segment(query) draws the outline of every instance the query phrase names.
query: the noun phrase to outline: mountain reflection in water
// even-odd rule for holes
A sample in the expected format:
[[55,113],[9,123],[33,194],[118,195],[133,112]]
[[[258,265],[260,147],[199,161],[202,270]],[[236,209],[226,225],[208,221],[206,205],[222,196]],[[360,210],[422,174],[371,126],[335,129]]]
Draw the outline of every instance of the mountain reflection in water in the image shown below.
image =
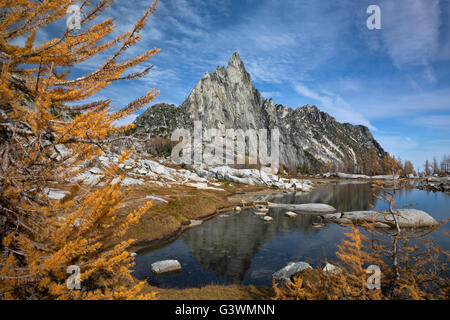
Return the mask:
[[[141,250],[136,258],[134,274],[138,279],[147,279],[150,284],[165,288],[201,287],[210,284],[251,284],[271,287],[271,274],[291,261],[306,261],[314,265],[322,265],[325,257],[331,261],[335,259],[336,246],[342,238],[345,228],[332,223],[327,223],[321,228],[314,227],[312,223],[321,221],[318,217],[307,214],[300,214],[294,219],[286,217],[283,209],[271,209],[268,214],[274,219],[270,224],[252,214],[251,210],[245,210],[240,213],[230,212],[228,217],[217,217],[197,227],[187,230],[177,241],[155,250]],[[377,208],[384,209],[384,203],[377,203],[369,184],[340,183],[335,186],[321,187],[308,194],[300,193],[278,194],[266,199],[271,202],[295,204],[306,203],[326,203],[332,205],[339,211],[370,210],[372,202]],[[404,189],[399,192],[398,201],[404,204],[420,200],[421,204],[414,207],[427,211],[440,222],[448,216],[449,195],[443,194],[432,195],[427,192],[414,189]],[[153,262],[167,259],[178,259],[182,266],[182,271],[175,275],[164,275],[156,276],[151,273],[150,266]],[[441,247],[449,249],[448,239],[438,236]],[[426,210],[430,201],[434,210]]]

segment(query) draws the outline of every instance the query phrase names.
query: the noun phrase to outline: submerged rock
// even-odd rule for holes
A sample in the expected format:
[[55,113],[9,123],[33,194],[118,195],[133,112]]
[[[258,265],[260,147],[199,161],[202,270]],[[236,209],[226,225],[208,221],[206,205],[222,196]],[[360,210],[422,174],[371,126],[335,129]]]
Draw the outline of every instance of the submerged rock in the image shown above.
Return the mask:
[[156,262],[151,265],[151,271],[156,274],[161,274],[181,270],[181,264],[176,260],[163,260],[165,261],[160,261]]
[[276,272],[272,275],[273,279],[278,282],[283,282],[287,284],[291,282],[292,281],[292,277],[301,272],[307,269],[312,269],[312,268],[308,263],[304,262],[291,262],[283,268]]

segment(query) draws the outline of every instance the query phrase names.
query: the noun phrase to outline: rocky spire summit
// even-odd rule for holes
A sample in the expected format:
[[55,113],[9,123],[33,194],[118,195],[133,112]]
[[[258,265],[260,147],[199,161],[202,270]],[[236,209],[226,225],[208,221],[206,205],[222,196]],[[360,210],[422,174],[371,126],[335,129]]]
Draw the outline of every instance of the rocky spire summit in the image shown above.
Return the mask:
[[253,86],[250,75],[246,70],[243,62],[236,51],[230,59],[226,68],[220,67],[213,72],[202,77],[181,106],[177,107],[160,104],[151,107],[135,121],[137,132],[147,135],[169,137],[175,129],[180,128],[192,129],[195,121],[201,121],[203,128],[226,129],[279,129],[280,135],[280,162],[287,166],[303,165],[315,168],[322,167],[329,161],[338,165],[342,165],[351,161],[356,165],[360,166],[371,148],[375,148],[380,157],[384,155],[384,151],[366,127],[339,123],[332,116],[320,111],[316,106],[306,106],[295,110],[275,103],[272,99],[265,100],[257,89]]

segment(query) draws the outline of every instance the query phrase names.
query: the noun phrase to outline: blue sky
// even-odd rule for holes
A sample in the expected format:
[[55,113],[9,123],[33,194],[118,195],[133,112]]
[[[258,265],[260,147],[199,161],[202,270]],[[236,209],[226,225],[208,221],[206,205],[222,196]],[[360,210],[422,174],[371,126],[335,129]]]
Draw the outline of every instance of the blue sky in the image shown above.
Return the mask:
[[[444,153],[450,155],[450,0],[281,0],[223,0],[219,1],[195,0],[161,0],[157,11],[143,31],[143,40],[130,51],[131,56],[155,46],[161,48],[161,52],[150,61],[156,66],[151,73],[141,80],[115,84],[102,91],[101,96],[111,98],[114,105],[121,106],[142,95],[149,89],[155,87],[162,91],[155,102],[166,102],[180,105],[204,73],[226,64],[234,51],[239,53],[256,87],[267,98],[273,97],[275,102],[294,108],[313,103],[340,121],[369,126],[375,137],[388,152],[410,160],[417,166],[422,166],[426,159],[436,156],[440,159]],[[115,17],[119,32],[129,30],[150,1],[133,1],[117,0],[105,14]],[[367,30],[367,6],[377,4],[381,9],[381,30]],[[103,57],[97,57],[84,63],[79,71],[89,71],[101,62]],[[64,21],[38,35],[40,40],[50,39]]]

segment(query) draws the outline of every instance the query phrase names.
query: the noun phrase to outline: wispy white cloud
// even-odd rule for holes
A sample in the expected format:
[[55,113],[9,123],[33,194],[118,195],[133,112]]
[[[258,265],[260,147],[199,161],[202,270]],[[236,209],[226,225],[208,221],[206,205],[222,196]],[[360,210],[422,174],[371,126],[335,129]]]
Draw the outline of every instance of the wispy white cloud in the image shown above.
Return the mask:
[[154,66],[151,70],[149,74],[140,79],[140,82],[144,82],[150,86],[158,86],[164,83],[165,82],[174,82],[180,79],[179,75],[178,74],[175,70],[169,68],[165,69],[162,68],[157,66]]
[[347,77],[342,77],[338,79],[338,87],[340,91],[357,91],[361,89],[363,87],[362,86],[361,82],[356,79]]
[[[150,18],[142,33],[142,41],[127,51],[123,58],[131,58],[155,46],[162,48],[161,52],[148,62],[156,67],[142,79],[130,82],[116,82],[91,99],[110,97],[114,106],[122,107],[154,87],[162,91],[153,103],[167,102],[179,105],[188,95],[197,81],[207,70],[211,72],[218,66],[224,65],[234,51],[238,51],[257,88],[262,88],[264,98],[275,97],[275,102],[294,107],[302,103],[316,104],[338,120],[378,128],[374,135],[388,151],[421,163],[425,157],[439,156],[443,150],[450,154],[448,141],[443,140],[449,134],[450,88],[448,65],[450,58],[450,0],[378,0],[382,13],[382,30],[370,31],[365,27],[367,6],[374,3],[369,0],[350,1],[246,0],[223,0],[219,2],[199,0],[161,0],[155,15]],[[116,1],[105,13],[106,17],[116,18],[117,27],[110,37],[129,31],[151,1],[137,0],[133,1]],[[37,44],[47,41],[61,34],[65,29],[65,18],[37,33]],[[108,51],[77,66],[70,77],[95,70],[111,52]],[[125,124],[135,120],[135,114],[120,123]],[[25,36],[15,42],[23,47]],[[104,15],[94,21],[104,20]]]
[[361,124],[366,126],[373,130],[377,130],[363,115],[354,108],[339,95],[331,92],[324,92],[320,93],[313,90],[309,88],[302,84],[294,84],[294,90],[298,93],[305,97],[315,100],[319,103],[319,108],[323,109],[323,110],[328,112],[338,120],[355,124]]
[[245,63],[246,69],[250,74],[253,80],[260,82],[263,82],[275,84],[279,84],[285,81],[285,70],[283,66],[279,64],[271,64],[266,61],[262,61],[257,59],[251,60]]
[[172,2],[172,6],[175,11],[175,14],[180,17],[181,17],[187,22],[194,24],[198,26],[202,26],[203,24],[203,19],[198,13],[198,11],[194,10],[197,8],[193,6],[188,1],[184,0],[173,0]]
[[435,82],[435,76],[430,66],[430,61],[436,60],[439,54],[440,16],[441,13],[439,4],[439,0],[398,0],[394,1],[386,0],[381,3],[382,9],[383,25],[382,36],[385,48],[394,63],[399,69],[403,69],[408,66],[423,66],[425,80],[426,79],[431,82]]
[[274,91],[264,91],[260,92],[263,97],[267,99],[279,96],[280,94],[280,92]]
[[381,144],[382,146],[388,150],[396,151],[397,152],[415,148],[419,145],[412,138],[404,135],[377,135],[377,139]]
[[416,117],[411,119],[407,119],[407,123],[408,123],[422,127],[426,127],[450,133],[450,115],[424,115],[426,116]]
[[442,30],[441,37],[441,42],[439,50],[439,59],[444,60],[450,60],[450,1],[445,1],[440,3],[441,5],[441,32]]
[[168,20],[172,26],[172,27],[176,29],[183,34],[190,37],[202,37],[206,36],[206,31],[196,27],[187,27],[185,23],[181,22],[177,19],[174,17],[167,17]]
[[[382,10],[382,31],[368,31],[365,27],[366,9],[370,1],[309,1],[287,0],[279,1],[259,0],[235,1],[225,0],[220,4],[198,0],[165,0],[160,2],[157,12],[143,32],[143,41],[129,53],[138,53],[155,45],[163,49],[152,61],[157,67],[145,78],[124,87],[116,86],[107,89],[105,95],[113,98],[113,103],[120,105],[141,95],[152,86],[161,89],[161,94],[154,102],[171,102],[178,105],[185,99],[196,82],[207,70],[211,72],[218,66],[224,65],[234,51],[239,52],[257,88],[263,88],[265,98],[275,97],[275,102],[297,107],[299,100],[315,104],[340,121],[366,125],[370,128],[391,129],[393,120],[408,127],[434,128],[428,132],[448,132],[445,127],[447,118],[436,119],[437,114],[447,114],[450,109],[450,86],[443,76],[443,69],[436,62],[450,60],[450,26],[450,0],[378,0]],[[397,134],[383,134],[380,143],[393,153],[414,160],[414,154],[424,147],[421,140],[407,132],[403,126]],[[146,6],[146,1],[119,1],[112,9],[119,25],[132,25],[140,9]],[[90,67],[95,67],[96,61],[92,61]],[[299,99],[299,94],[308,99]],[[373,133],[378,138],[380,131]]]
[[450,154],[450,139],[436,139],[420,137],[410,137],[404,134],[395,134],[392,132],[387,135],[379,135],[375,132],[375,137],[385,150],[397,156],[399,156],[404,160],[411,160],[413,163],[416,169],[423,170],[424,166],[426,160],[432,160],[434,156],[440,161],[444,154]]
[[390,95],[383,97],[377,97],[367,101],[365,111],[366,116],[370,119],[396,118],[411,119],[411,115],[428,115],[431,113],[450,111],[450,89],[446,88],[444,89],[422,92],[406,94]]

